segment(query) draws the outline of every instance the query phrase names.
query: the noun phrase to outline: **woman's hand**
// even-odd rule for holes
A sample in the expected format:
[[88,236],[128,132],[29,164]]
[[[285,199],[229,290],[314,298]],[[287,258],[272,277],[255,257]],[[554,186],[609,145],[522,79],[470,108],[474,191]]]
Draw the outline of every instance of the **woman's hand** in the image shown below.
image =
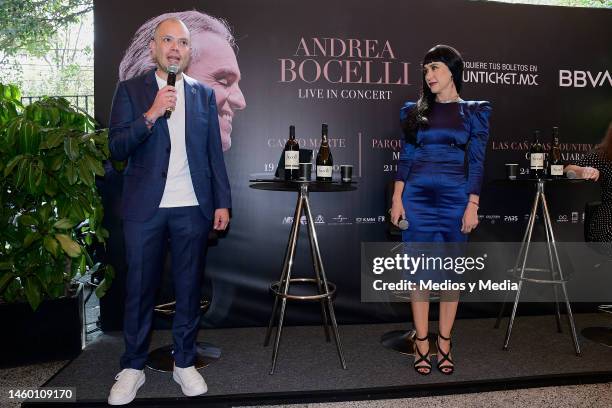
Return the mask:
[[581,178],[586,179],[595,180],[593,181],[598,181],[600,175],[599,171],[595,168],[591,167],[580,167],[580,172]]
[[564,173],[574,172],[576,177],[583,179],[588,179],[598,181],[600,173],[596,168],[590,167],[586,167],[578,166],[573,164],[569,164],[564,169]]
[[478,206],[475,202],[470,200],[467,205],[462,219],[462,225],[461,232],[464,234],[468,234],[474,230],[477,226],[479,222],[478,217]]
[[401,218],[405,218],[405,210],[402,203],[401,199],[398,200],[394,199],[392,201],[392,206],[390,210],[390,217],[391,223],[395,225],[396,226],[398,226],[398,223]]

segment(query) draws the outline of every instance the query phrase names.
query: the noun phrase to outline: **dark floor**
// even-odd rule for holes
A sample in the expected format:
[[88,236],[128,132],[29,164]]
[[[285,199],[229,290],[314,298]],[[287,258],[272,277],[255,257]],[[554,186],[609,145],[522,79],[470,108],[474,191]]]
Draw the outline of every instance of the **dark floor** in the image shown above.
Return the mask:
[[[493,319],[458,320],[454,330],[454,356],[458,369],[452,377],[443,376],[437,372],[425,377],[417,374],[412,370],[410,357],[383,348],[378,342],[382,333],[404,327],[396,324],[342,326],[340,331],[349,370],[341,370],[334,345],[325,342],[321,327],[288,327],[283,335],[277,371],[274,375],[269,375],[271,349],[262,347],[265,329],[259,328],[206,330],[201,332],[201,339],[223,347],[222,359],[201,371],[209,384],[209,397],[269,393],[315,393],[321,391],[343,392],[361,389],[416,389],[429,386],[453,387],[457,390],[466,385],[489,384],[502,385],[520,381],[529,386],[530,380],[536,385],[541,379],[581,375],[608,378],[612,372],[612,349],[582,339],[583,356],[576,356],[567,330],[562,334],[556,333],[554,316],[539,316],[517,318],[509,352],[501,350],[505,329],[492,329]],[[119,333],[101,335],[76,359],[46,385],[55,387],[68,386],[76,387],[78,400],[104,401],[118,369],[117,361],[123,347],[122,339]],[[147,381],[137,396],[141,399],[183,397],[169,374],[146,370]],[[608,316],[596,314],[576,314],[576,322],[579,328],[608,324]],[[168,343],[171,337],[169,332],[156,332],[153,338],[152,347]]]

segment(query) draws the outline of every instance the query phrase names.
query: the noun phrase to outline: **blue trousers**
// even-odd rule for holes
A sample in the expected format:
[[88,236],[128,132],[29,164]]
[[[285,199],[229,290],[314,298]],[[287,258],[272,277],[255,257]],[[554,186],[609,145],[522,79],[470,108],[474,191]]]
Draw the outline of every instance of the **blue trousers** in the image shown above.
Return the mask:
[[161,276],[168,239],[170,244],[176,308],[172,329],[175,363],[177,367],[187,367],[193,365],[196,357],[196,340],[200,317],[201,283],[208,233],[213,223],[203,216],[198,205],[189,207],[159,208],[153,217],[143,222],[124,221],[124,230],[128,271],[126,283],[126,295],[124,325],[125,352],[120,361],[121,368],[143,369],[147,358],[150,332],[152,324],[155,298]]

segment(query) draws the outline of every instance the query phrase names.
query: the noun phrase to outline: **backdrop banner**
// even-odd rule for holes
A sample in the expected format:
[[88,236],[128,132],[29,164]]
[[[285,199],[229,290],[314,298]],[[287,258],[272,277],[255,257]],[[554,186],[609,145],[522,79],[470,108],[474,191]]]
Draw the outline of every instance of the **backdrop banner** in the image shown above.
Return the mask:
[[[351,164],[357,185],[355,192],[311,193],[311,204],[328,279],[337,284],[336,311],[340,323],[399,321],[408,319],[408,304],[361,301],[360,252],[362,242],[384,242],[390,240],[385,216],[388,208],[387,189],[396,169],[403,141],[398,112],[405,101],[418,99],[422,80],[421,58],[434,44],[447,44],[459,49],[465,61],[463,100],[489,100],[493,107],[480,212],[481,223],[470,241],[495,242],[520,242],[535,192],[533,185],[497,182],[505,176],[505,163],[517,163],[522,175],[528,168],[527,154],[534,130],[539,129],[548,150],[553,126],[559,126],[563,160],[576,161],[601,140],[612,116],[610,39],[612,35],[612,10],[520,5],[473,1],[416,1],[381,0],[372,4],[340,0],[285,1],[211,0],[139,1],[99,0],[95,2],[95,70],[96,120],[107,127],[112,97],[118,79],[137,75],[139,62],[126,53],[137,31],[147,20],[168,12],[198,11],[225,21],[234,33],[236,61],[226,40],[205,30],[222,26],[216,21],[206,23],[189,13],[194,56],[186,73],[216,89],[225,158],[232,189],[233,203],[231,227],[207,252],[205,289],[212,305],[202,321],[206,327],[266,325],[273,305],[268,285],[279,278],[297,194],[250,189],[249,179],[273,175],[292,124],[301,148],[319,150],[321,124],[327,122],[336,178],[341,164]],[[111,170],[101,186],[105,196],[106,222],[111,230],[107,259],[117,267],[117,281],[101,303],[104,329],[120,327],[123,300],[122,285],[126,273],[118,208],[122,175]],[[583,237],[585,203],[598,198],[597,183],[556,184],[546,191],[558,240],[579,241]],[[320,322],[320,306],[293,302],[288,308],[288,324],[307,324]],[[306,230],[302,228],[293,276],[313,276]],[[490,315],[496,308],[489,304],[472,303],[460,306],[460,316]],[[147,29],[134,47],[145,60],[152,29]],[[160,298],[172,298],[170,278],[165,278]],[[542,228],[535,237],[542,240]]]

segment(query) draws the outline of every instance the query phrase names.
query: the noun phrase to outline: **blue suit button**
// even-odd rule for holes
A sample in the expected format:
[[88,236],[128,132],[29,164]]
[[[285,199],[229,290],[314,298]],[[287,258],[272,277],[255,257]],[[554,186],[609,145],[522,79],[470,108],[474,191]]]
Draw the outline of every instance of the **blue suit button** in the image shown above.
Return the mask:
[[168,153],[169,155],[170,151],[170,147],[167,147],[166,149],[166,153]]
[[165,171],[161,173],[162,177],[162,178],[166,178],[167,174]]

